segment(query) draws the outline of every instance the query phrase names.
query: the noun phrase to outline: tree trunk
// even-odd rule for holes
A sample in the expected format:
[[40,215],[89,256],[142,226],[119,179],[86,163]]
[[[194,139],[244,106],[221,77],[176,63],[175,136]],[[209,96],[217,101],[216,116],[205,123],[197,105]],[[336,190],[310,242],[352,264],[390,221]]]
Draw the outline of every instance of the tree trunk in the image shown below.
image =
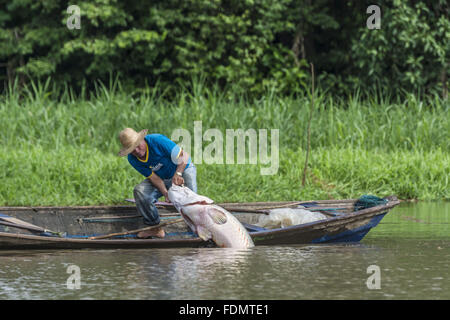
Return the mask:
[[295,34],[293,44],[291,49],[293,53],[296,66],[299,67],[300,64],[298,58],[301,53],[301,59],[306,59],[306,56],[304,44],[304,37],[303,35],[301,26],[299,25]]
[[447,73],[446,68],[443,68],[441,72],[441,82],[443,87],[442,92],[442,97],[444,100],[448,98],[448,94],[447,79]]

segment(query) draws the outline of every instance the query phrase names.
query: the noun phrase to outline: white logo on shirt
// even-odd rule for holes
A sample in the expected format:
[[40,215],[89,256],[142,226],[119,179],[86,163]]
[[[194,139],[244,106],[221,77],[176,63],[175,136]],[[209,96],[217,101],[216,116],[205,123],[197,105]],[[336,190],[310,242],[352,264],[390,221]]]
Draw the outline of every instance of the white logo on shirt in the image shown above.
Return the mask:
[[155,167],[152,168],[153,171],[156,171],[160,169],[163,165],[162,163],[158,163]]

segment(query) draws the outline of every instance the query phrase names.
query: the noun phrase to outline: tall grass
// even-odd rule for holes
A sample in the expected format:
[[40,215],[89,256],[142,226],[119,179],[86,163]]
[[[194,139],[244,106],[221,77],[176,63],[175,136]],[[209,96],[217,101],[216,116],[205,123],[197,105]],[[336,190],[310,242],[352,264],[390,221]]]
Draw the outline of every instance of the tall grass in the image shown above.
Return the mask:
[[166,99],[163,88],[156,87],[130,93],[125,92],[118,81],[111,81],[108,85],[98,84],[89,99],[84,91],[77,95],[70,88],[47,81],[32,83],[20,91],[12,85],[0,99],[0,138],[2,142],[0,152],[0,205],[81,204],[116,203],[132,193],[132,187],[142,179],[128,164],[126,160],[115,156],[120,148],[117,137],[118,132],[125,127],[144,128],[170,136],[176,128],[185,128],[193,134],[193,122],[202,120],[203,132],[209,128],[216,128],[225,133],[225,129],[280,129],[280,167],[276,176],[260,176],[258,166],[244,165],[198,165],[199,186],[202,193],[221,201],[284,200],[294,199],[356,197],[363,193],[394,194],[404,198],[435,199],[448,199],[449,154],[450,147],[449,104],[437,96],[419,98],[413,94],[402,98],[384,96],[379,93],[363,97],[358,93],[349,97],[339,98],[323,93],[317,96],[311,127],[311,155],[309,175],[306,187],[300,188],[301,170],[304,159],[305,135],[309,109],[309,98],[305,96],[280,97],[271,92],[257,99],[252,99],[197,82],[179,90],[171,99]]
[[[223,130],[230,128],[276,128],[280,129],[281,146],[295,148],[303,143],[308,116],[309,97],[280,97],[269,93],[261,98],[250,101],[242,96],[231,96],[203,87],[178,92],[172,101],[163,100],[158,88],[139,95],[122,92],[118,84],[111,84],[111,89],[99,84],[94,96],[90,100],[77,98],[66,88],[60,99],[52,99],[58,89],[50,88],[49,84],[34,84],[24,90],[25,94],[21,98],[16,91],[10,92],[0,98],[0,137],[6,146],[15,145],[19,142],[38,144],[48,149],[68,145],[83,147],[90,146],[106,152],[113,152],[118,148],[117,133],[122,127],[147,128],[154,132],[160,132],[170,136],[175,128],[193,130],[193,121],[202,120],[203,129],[216,128]],[[311,126],[311,147],[348,146],[366,149],[378,148],[391,151],[399,149],[414,150],[450,149],[448,103],[435,96],[422,101],[410,94],[404,101],[392,101],[377,97],[371,100],[363,100],[357,95],[344,99],[322,94],[318,96]]]
[[[302,170],[306,154],[302,149],[294,150],[287,149],[280,153],[280,168],[277,175],[260,176],[259,165],[198,165],[198,182],[199,192],[208,196],[218,202],[238,201],[254,201],[344,198],[355,198],[365,194],[373,194],[385,196],[394,194],[404,199],[449,199],[449,155],[441,150],[426,152],[409,151],[373,152],[356,148],[346,148],[333,147],[313,149],[310,155],[311,167],[305,187],[301,187]],[[144,179],[124,159],[92,149],[84,149],[68,146],[63,150],[44,150],[40,145],[14,149],[1,148],[0,175],[0,205],[82,205],[123,203],[125,198],[133,197],[133,187]]]

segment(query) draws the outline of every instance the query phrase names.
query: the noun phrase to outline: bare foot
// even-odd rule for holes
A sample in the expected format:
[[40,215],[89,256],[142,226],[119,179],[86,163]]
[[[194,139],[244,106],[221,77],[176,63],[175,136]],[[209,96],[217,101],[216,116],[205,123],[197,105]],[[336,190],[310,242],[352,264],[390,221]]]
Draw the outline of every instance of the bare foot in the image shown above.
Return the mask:
[[139,232],[137,235],[138,238],[145,239],[151,237],[165,238],[165,232],[163,228],[155,228],[157,229],[148,230]]

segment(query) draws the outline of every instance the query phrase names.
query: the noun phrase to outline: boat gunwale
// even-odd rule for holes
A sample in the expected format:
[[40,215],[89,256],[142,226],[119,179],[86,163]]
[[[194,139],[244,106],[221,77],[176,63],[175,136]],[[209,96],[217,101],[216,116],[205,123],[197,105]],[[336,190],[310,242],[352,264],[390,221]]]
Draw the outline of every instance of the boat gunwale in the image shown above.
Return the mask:
[[[33,211],[35,212],[42,211],[75,210],[75,211],[96,210],[136,210],[136,205],[92,205],[90,206],[0,206],[0,211]],[[273,205],[295,205],[299,203],[306,204],[312,203],[319,204],[325,204],[329,205],[334,203],[338,204],[353,203],[359,199],[344,199],[342,200],[316,200],[294,201],[250,202],[232,202],[214,203],[215,205],[222,206],[248,206],[261,207]],[[168,205],[157,204],[157,207],[168,209],[173,207]]]

